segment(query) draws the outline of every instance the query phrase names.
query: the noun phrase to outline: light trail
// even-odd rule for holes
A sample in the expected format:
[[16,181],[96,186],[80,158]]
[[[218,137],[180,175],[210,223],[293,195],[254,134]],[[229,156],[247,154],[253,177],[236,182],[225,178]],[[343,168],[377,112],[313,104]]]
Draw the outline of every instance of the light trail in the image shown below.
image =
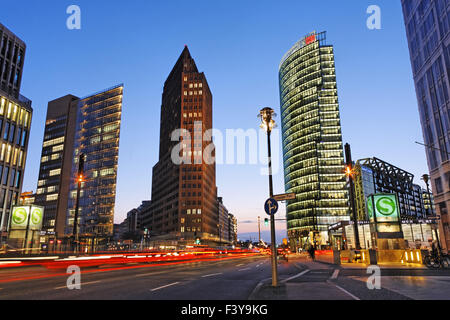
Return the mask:
[[[158,263],[143,265],[138,265],[118,267],[110,268],[106,268],[95,270],[85,270],[81,271],[81,274],[89,274],[110,272],[136,269],[147,268],[153,268],[163,266],[171,266],[185,264],[194,262],[191,260],[184,260],[182,261],[176,261],[172,262]],[[66,273],[54,273],[56,274],[36,275],[32,275],[24,277],[13,278],[5,279],[0,279],[0,283],[10,283],[23,281],[44,279],[49,278],[62,277],[66,277],[69,275]],[[241,256],[236,256],[216,258],[201,259],[195,260],[198,262],[207,262],[224,261],[234,259],[241,259],[249,256],[245,254]],[[68,263],[67,267],[73,264],[72,263]],[[56,269],[61,269],[61,264],[60,266]],[[127,263],[131,263],[128,260]],[[93,266],[99,266],[98,264]]]

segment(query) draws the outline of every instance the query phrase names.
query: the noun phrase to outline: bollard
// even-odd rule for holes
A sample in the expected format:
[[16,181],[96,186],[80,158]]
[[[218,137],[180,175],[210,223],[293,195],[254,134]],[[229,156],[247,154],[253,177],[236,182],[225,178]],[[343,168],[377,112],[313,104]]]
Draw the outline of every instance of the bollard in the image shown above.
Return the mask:
[[369,249],[370,265],[377,265],[377,251],[372,249]]

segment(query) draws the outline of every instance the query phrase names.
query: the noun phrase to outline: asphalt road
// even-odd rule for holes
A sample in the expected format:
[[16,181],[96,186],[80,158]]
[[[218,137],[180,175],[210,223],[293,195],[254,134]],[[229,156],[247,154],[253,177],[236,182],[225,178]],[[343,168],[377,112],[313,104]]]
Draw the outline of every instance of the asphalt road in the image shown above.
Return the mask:
[[[30,268],[26,270],[1,271],[0,276],[0,300],[175,300],[188,300],[192,301],[211,300],[246,300],[255,295],[255,287],[271,278],[270,258],[264,255],[244,258],[186,263],[172,266],[151,266],[145,265],[125,266],[121,269],[104,266],[100,268],[84,270],[90,272],[81,274],[81,290],[68,290],[66,283],[69,276],[60,270],[51,272],[38,268]],[[367,285],[367,270],[350,270],[301,259],[290,259],[289,263],[281,261],[279,267],[280,282],[285,283],[289,288],[286,296],[281,299],[300,300],[398,300],[421,299],[450,299],[450,271],[410,270],[382,270],[382,290],[368,290]],[[10,282],[1,281],[12,277],[16,278],[19,273],[25,275],[21,280]],[[42,278],[26,279],[31,274]],[[277,299],[273,296],[260,297],[262,299]]]

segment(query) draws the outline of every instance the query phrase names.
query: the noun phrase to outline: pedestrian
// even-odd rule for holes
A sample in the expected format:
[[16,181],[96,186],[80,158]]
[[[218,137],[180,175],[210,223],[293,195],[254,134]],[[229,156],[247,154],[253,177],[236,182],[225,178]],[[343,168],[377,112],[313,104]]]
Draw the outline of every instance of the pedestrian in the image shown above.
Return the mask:
[[312,260],[315,261],[315,250],[314,246],[311,245],[308,251]]

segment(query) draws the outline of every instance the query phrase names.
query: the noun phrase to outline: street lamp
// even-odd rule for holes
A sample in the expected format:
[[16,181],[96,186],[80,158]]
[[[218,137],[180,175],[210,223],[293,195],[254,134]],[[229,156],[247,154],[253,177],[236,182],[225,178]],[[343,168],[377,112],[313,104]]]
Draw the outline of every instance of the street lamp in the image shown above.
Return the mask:
[[[273,109],[269,108],[265,108],[260,111],[261,124],[260,128],[267,132],[268,142],[268,155],[269,177],[269,181],[270,199],[274,196],[273,188],[272,167],[271,144],[270,138],[272,130],[276,127],[276,123],[273,119],[276,115]],[[277,260],[276,236],[275,235],[275,219],[274,215],[271,215],[271,238],[272,260],[272,286],[274,287],[278,286]]]
[[346,162],[346,166],[345,173],[349,180],[350,194],[350,200],[352,209],[354,225],[355,244],[356,250],[361,250],[359,235],[358,224],[357,214],[356,210],[354,184],[354,177],[356,173],[353,167],[352,157],[351,152],[351,148],[349,144],[346,144],[345,147]]
[[77,177],[77,194],[75,212],[73,230],[74,241],[73,246],[74,251],[78,252],[78,244],[79,240],[78,229],[78,224],[79,206],[79,202],[81,190],[82,183],[84,182],[84,169],[85,155],[81,154],[79,158],[79,167]]
[[[429,207],[429,216],[431,216],[433,212],[432,209],[432,205],[430,189],[429,183],[430,181],[430,177],[428,174],[424,174],[421,178],[425,183],[427,188],[428,197]],[[439,249],[441,250],[441,248],[438,234],[437,229],[437,225],[434,229]]]

